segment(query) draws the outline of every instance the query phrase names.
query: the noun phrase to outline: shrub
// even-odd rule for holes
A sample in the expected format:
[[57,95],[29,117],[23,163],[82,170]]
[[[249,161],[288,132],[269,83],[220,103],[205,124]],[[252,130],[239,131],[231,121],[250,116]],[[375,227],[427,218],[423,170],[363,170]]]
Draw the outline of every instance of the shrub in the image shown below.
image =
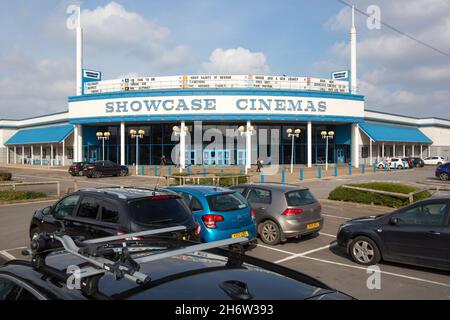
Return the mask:
[[12,174],[9,172],[4,171],[0,171],[0,181],[10,181],[12,178]]
[[4,190],[0,191],[0,201],[7,201],[24,200],[29,199],[44,198],[48,196],[44,193],[41,192],[27,191],[7,190]]
[[[331,200],[335,200],[369,204],[379,205],[397,208],[409,204],[409,199],[405,198],[399,198],[392,196],[380,194],[357,190],[348,189],[340,186],[331,191],[328,198]],[[384,191],[407,194],[419,189],[403,184],[380,182],[371,183],[351,184],[351,186]],[[431,195],[427,190],[414,195],[414,201],[416,201],[430,197]]]
[[[224,187],[229,187],[235,185],[236,179],[231,177],[227,178],[229,176],[239,176],[236,183],[240,184],[248,182],[248,177],[244,175],[240,175],[232,173],[219,173],[214,176],[219,177],[220,177],[219,186]],[[199,184],[202,185],[212,185],[213,183],[213,177],[201,177],[199,180]],[[179,185],[179,181],[178,181],[177,177],[185,177],[188,175],[185,173],[177,173],[172,175],[172,176],[177,182],[172,185]],[[196,183],[197,183],[197,179],[186,179],[186,184],[189,185]]]

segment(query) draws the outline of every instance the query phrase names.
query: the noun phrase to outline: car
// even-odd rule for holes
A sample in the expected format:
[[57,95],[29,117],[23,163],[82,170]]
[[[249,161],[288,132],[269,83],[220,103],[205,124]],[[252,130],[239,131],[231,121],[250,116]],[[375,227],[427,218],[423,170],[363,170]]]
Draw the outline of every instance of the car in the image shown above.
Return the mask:
[[435,176],[440,178],[443,181],[448,181],[450,176],[450,162],[444,164],[442,164],[437,167],[435,172]]
[[433,157],[428,157],[423,160],[425,165],[440,165],[446,162],[444,158],[445,157],[437,156],[431,156]]
[[346,249],[348,254],[356,263],[364,265],[375,265],[381,260],[446,270],[450,270],[450,223],[449,218],[450,196],[428,198],[406,206],[388,214],[364,217],[347,221],[338,228],[337,241],[339,246]]
[[182,196],[191,210],[195,219],[201,226],[202,231],[201,233],[202,241],[207,242],[241,236],[256,240],[257,233],[256,230],[255,213],[246,200],[240,193],[229,189],[211,186],[190,185],[192,186],[180,186],[170,187],[166,189],[175,192]]
[[419,157],[411,157],[407,158],[410,159],[412,167],[424,167],[424,163],[423,159],[422,159]]
[[[30,261],[13,260],[0,267],[0,300],[195,300],[199,301],[218,300],[352,300],[353,298],[328,286],[322,282],[302,273],[277,264],[246,255],[239,246],[246,238],[229,239],[201,244],[172,237],[166,230],[160,230],[168,235],[155,237],[158,230],[153,230],[154,237],[147,237],[143,240],[126,240],[138,235],[145,236],[146,232],[122,235],[126,239],[99,239],[90,243],[59,234],[42,234],[31,243],[31,250],[25,251],[32,256]],[[78,275],[83,275],[82,282]]]
[[83,170],[86,165],[91,164],[88,162],[75,162],[70,166],[69,167],[68,172],[73,176],[79,176],[83,175]]
[[168,227],[181,224],[187,227],[188,233],[182,236],[197,239],[200,235],[200,226],[195,222],[189,209],[181,197],[174,192],[137,188],[108,187],[104,188],[81,189],[64,197],[53,205],[36,211],[33,215],[30,223],[29,234],[31,239],[36,238],[41,232],[53,232],[64,229],[68,235],[77,236],[83,236],[87,238],[96,238],[138,231],[146,229]]
[[413,163],[411,159],[407,157],[408,158],[401,158],[402,163],[403,162],[406,162],[407,163],[407,167],[405,168],[410,169],[414,168]]
[[239,192],[245,197],[255,211],[255,215],[258,233],[264,243],[271,245],[275,245],[285,241],[289,238],[305,236],[319,233],[323,226],[324,219],[321,215],[321,205],[315,198],[307,188],[287,184],[269,183],[251,183],[234,186],[230,188]]
[[[403,161],[402,159],[398,158],[392,158],[390,161],[390,169],[393,169],[398,168],[396,169],[401,169],[405,168],[405,169],[409,168],[409,165],[407,161]],[[384,160],[377,163],[377,168],[380,169],[385,169],[387,166],[388,165],[386,160]]]
[[106,176],[126,176],[129,174],[129,170],[127,166],[119,165],[111,161],[107,160],[108,161],[97,161],[90,163],[85,166],[84,165],[83,174],[89,178],[98,178]]

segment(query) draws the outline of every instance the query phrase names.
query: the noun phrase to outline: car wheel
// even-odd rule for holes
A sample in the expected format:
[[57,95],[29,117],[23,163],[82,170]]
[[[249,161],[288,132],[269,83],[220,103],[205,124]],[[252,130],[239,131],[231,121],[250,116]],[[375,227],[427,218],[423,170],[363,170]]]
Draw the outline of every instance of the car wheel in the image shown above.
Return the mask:
[[267,244],[271,245],[275,245],[279,243],[280,243],[281,237],[280,229],[276,223],[270,220],[266,220],[268,221],[263,222],[260,227],[260,236],[262,241]]
[[379,165],[378,168],[379,169],[384,169],[384,166],[383,165]]
[[95,171],[92,175],[93,178],[100,178],[102,176],[101,172],[97,171]]
[[443,162],[438,162],[437,164],[438,166],[443,164],[441,163]]
[[127,171],[125,170],[121,170],[120,172],[120,176],[123,176],[121,177],[126,176],[127,176]]
[[403,166],[402,165],[398,165],[397,168],[398,169],[403,169]]
[[369,238],[364,236],[359,236],[352,240],[349,246],[349,251],[350,255],[355,262],[359,264],[366,265],[374,265],[378,263],[381,259],[381,254],[379,249],[375,242]]
[[39,228],[37,227],[35,227],[30,230],[30,240],[32,240],[37,239],[37,238],[41,232]]
[[449,175],[446,173],[441,173],[439,176],[442,181],[446,181],[449,180]]

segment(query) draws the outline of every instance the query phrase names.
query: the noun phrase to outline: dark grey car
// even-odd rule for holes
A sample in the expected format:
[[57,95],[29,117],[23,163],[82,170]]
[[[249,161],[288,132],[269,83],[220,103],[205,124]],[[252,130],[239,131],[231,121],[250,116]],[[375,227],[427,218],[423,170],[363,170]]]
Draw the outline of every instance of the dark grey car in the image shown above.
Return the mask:
[[321,206],[309,190],[310,189],[293,185],[272,183],[256,183],[254,184],[244,184],[232,187],[230,188],[241,193],[248,201],[255,211],[258,232],[262,241],[268,244],[273,245],[283,242],[292,237],[298,237],[319,232],[323,226],[323,219],[321,215]]

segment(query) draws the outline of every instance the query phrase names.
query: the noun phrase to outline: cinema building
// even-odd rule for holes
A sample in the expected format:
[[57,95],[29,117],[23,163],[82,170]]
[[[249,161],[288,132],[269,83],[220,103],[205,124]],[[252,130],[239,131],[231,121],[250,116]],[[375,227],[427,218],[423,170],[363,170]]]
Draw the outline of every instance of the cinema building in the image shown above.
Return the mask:
[[[77,71],[77,95],[68,98],[68,107],[66,112],[19,120],[0,120],[0,163],[63,166],[75,162],[107,159],[126,165],[158,165],[163,155],[183,165],[226,166],[254,164],[258,158],[274,163],[290,164],[292,156],[294,163],[310,167],[324,163],[349,164],[358,168],[362,163],[370,164],[385,157],[426,156],[448,156],[450,152],[450,119],[418,118],[378,112],[366,108],[364,96],[358,93],[356,73],[356,30],[352,26],[350,70],[336,73],[329,79],[306,77],[239,75],[189,75],[165,77],[139,77],[102,81],[100,73],[82,68],[81,28],[77,29],[78,40]],[[301,130],[297,138],[290,135],[288,129]],[[322,132],[334,134],[332,139],[324,139]]]

